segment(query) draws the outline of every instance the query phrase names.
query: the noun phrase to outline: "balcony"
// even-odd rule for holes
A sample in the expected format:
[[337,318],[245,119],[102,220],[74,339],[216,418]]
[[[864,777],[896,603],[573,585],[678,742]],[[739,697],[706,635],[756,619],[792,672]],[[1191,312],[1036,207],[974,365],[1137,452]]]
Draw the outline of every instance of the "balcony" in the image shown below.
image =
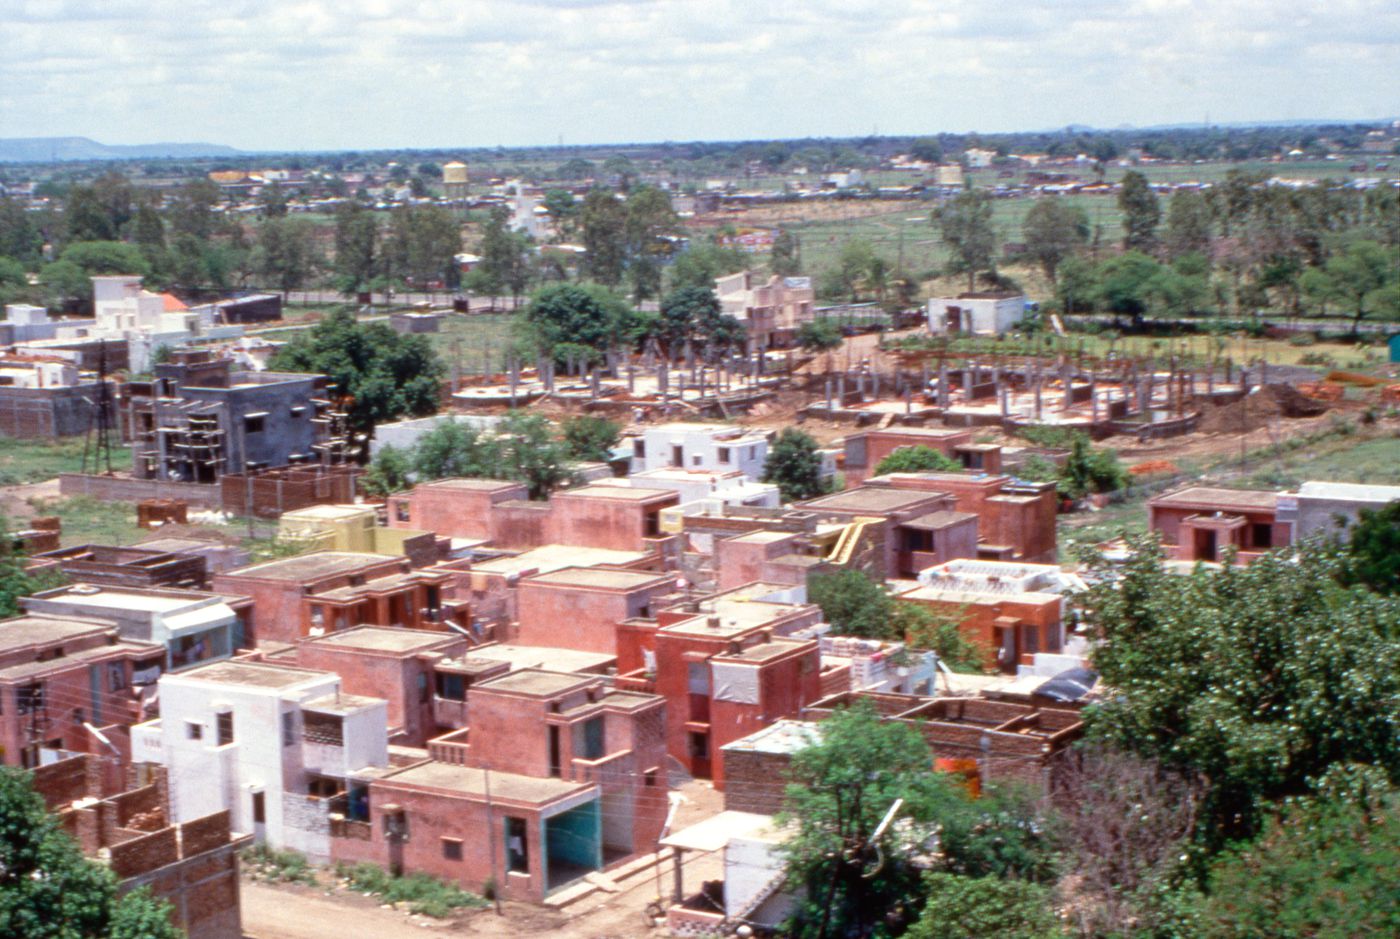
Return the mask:
[[573,770],[572,779],[577,782],[600,785],[628,777],[628,772],[623,763],[632,756],[632,752],[629,748],[595,760],[575,758],[571,761]]
[[470,760],[469,729],[465,728],[428,741],[427,748],[431,759],[440,762],[463,766],[469,765]]
[[616,690],[650,694],[655,694],[656,682],[654,673],[647,673],[643,668],[616,676],[614,680],[614,686]]
[[465,700],[458,700],[440,697],[435,695],[433,699],[433,714],[435,723],[440,727],[461,728],[467,726],[467,705]]

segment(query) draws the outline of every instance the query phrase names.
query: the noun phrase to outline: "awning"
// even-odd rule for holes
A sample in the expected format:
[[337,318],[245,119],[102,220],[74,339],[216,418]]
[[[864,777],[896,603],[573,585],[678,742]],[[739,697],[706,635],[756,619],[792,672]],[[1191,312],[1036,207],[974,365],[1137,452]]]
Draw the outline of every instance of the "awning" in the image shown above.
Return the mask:
[[725,848],[731,839],[749,836],[763,830],[775,827],[774,818],[769,815],[737,811],[724,811],[712,817],[659,840],[661,845],[686,850],[710,852]]
[[1097,673],[1087,668],[1072,668],[1056,675],[1035,689],[1034,694],[1065,702],[1078,701],[1090,692],[1099,679]]

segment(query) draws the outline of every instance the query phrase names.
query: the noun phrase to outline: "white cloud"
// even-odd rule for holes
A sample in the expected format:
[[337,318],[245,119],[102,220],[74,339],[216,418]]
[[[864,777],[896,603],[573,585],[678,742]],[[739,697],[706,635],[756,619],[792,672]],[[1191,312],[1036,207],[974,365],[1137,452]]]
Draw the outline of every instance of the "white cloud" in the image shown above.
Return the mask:
[[6,54],[0,61],[0,132],[7,136],[80,134],[115,143],[199,139],[254,149],[313,149],[549,143],[561,134],[568,142],[791,136],[1042,128],[1072,123],[1114,124],[1311,117],[1379,117],[1400,111],[1400,9],[1390,0],[1339,0],[1322,9],[1310,0],[1140,0],[1132,5],[1106,0],[908,0],[632,0],[221,0],[23,0],[0,9]]

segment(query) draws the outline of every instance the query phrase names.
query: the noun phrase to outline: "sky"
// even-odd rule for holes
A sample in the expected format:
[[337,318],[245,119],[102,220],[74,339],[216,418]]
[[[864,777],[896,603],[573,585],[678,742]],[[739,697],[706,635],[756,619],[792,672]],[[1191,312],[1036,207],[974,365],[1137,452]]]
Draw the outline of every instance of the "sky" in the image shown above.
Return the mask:
[[86,136],[107,144],[204,141],[257,151],[429,148],[783,138],[1049,129],[1073,123],[1095,126],[1314,119],[1363,120],[1400,117],[1400,2],[1393,0],[723,0],[0,0],[0,137]]

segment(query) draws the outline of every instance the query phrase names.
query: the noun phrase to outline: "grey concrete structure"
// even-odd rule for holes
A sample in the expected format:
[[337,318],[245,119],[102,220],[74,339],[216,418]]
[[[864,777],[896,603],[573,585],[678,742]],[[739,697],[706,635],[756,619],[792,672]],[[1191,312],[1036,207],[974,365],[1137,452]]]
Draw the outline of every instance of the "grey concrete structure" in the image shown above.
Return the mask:
[[1400,486],[1365,485],[1322,481],[1310,481],[1302,484],[1296,494],[1280,494],[1278,501],[1278,520],[1293,521],[1294,541],[1314,535],[1342,534],[1343,527],[1348,527],[1356,522],[1362,509],[1377,510],[1393,501],[1400,500]]

